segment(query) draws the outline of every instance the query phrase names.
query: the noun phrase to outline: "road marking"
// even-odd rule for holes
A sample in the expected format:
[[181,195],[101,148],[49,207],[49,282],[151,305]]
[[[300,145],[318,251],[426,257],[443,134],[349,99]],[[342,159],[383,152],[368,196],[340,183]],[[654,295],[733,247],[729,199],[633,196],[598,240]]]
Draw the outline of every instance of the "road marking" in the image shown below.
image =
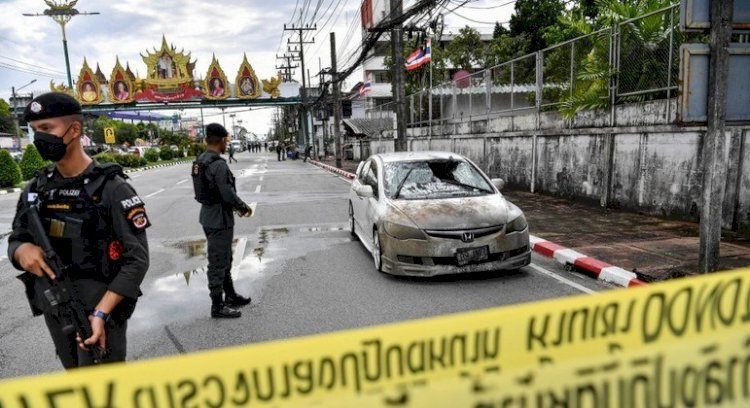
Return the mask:
[[261,189],[261,185],[258,185],[255,190],[255,193],[259,193]]
[[559,281],[583,292],[589,294],[593,294],[598,292],[592,290],[572,281],[557,274],[547,270],[534,264],[530,264],[529,267],[541,273]]
[[184,179],[176,183],[176,185],[179,185],[188,181],[188,179]]
[[145,198],[149,198],[158,194],[166,190],[162,188],[163,189],[160,189],[155,192],[145,196]]
[[262,182],[264,178],[265,177],[261,175],[259,178],[259,182],[260,180]]

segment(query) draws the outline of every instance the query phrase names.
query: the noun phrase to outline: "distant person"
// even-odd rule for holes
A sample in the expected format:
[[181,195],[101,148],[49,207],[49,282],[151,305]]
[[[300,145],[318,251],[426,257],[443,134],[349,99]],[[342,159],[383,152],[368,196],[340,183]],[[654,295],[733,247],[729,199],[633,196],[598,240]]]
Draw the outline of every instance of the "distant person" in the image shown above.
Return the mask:
[[282,159],[282,147],[281,143],[277,143],[276,145],[277,159],[279,161],[283,160]]
[[311,153],[313,148],[311,144],[307,144],[304,151],[304,160],[302,161],[306,162],[309,157],[310,159]]
[[206,126],[205,130],[207,146],[207,150],[199,156],[193,164],[192,173],[196,200],[201,204],[200,216],[199,220],[207,239],[208,271],[208,287],[211,300],[211,318],[236,318],[242,315],[236,308],[251,303],[251,298],[239,295],[235,290],[231,274],[234,221],[234,210],[242,216],[252,216],[252,209],[236,195],[235,179],[227,164],[220,155],[226,152],[228,142],[226,129],[219,124],[213,123]]
[[230,142],[228,147],[229,153],[229,163],[231,163],[233,159],[235,163],[238,162],[234,157],[235,152],[235,148],[233,144]]

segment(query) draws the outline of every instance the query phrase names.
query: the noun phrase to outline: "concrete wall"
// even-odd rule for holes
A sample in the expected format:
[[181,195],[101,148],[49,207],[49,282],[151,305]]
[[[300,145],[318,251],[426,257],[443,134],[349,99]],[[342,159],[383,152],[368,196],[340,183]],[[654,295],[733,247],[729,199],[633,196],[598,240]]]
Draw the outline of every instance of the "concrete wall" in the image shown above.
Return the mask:
[[[570,121],[558,120],[557,127],[551,126],[557,112],[542,112],[544,126],[537,130],[528,129],[531,121],[536,122],[534,115],[495,118],[458,124],[443,123],[433,127],[433,137],[424,137],[422,130],[409,137],[409,149],[414,150],[431,150],[452,151],[467,156],[492,177],[502,177],[510,187],[599,202],[601,204],[685,219],[698,220],[702,190],[702,150],[706,127],[649,124],[667,119],[667,104],[650,103],[618,107],[617,121],[623,125],[612,127],[601,126],[602,118],[589,112]],[[724,227],[750,231],[750,126],[728,126],[726,142],[727,181],[724,202]],[[371,142],[371,152],[393,151],[393,139]],[[669,117],[673,116],[676,107],[672,105]]]

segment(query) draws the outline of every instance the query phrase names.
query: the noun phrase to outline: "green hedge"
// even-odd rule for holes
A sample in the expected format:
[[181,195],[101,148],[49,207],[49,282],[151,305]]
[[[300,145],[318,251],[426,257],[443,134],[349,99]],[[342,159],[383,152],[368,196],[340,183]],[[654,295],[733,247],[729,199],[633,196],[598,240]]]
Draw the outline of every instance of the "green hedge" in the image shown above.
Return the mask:
[[14,187],[22,181],[22,174],[19,166],[7,150],[0,150],[0,187]]
[[159,151],[156,149],[151,148],[153,149],[148,149],[144,154],[145,159],[149,162],[157,162],[159,159]]
[[162,160],[171,160],[173,157],[173,152],[170,147],[166,146],[160,150],[159,154],[159,158]]
[[95,161],[96,159],[100,164],[108,163],[116,163],[117,161],[115,155],[110,153],[100,153],[94,156]]
[[19,164],[23,180],[29,180],[35,176],[38,170],[49,164],[50,162],[43,159],[36,148],[34,144],[28,144],[25,150],[22,158]]
[[198,156],[206,150],[206,144],[202,143],[194,143],[190,145],[189,150],[188,152],[189,156]]

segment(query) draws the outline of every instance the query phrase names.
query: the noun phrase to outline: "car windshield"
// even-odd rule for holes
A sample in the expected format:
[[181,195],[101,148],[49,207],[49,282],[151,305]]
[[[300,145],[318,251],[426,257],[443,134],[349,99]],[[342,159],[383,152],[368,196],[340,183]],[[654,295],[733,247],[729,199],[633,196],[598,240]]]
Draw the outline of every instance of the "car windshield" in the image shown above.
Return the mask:
[[491,194],[495,192],[478,170],[466,160],[453,160],[439,160],[385,163],[384,170],[385,194],[392,199],[435,199],[464,197]]

